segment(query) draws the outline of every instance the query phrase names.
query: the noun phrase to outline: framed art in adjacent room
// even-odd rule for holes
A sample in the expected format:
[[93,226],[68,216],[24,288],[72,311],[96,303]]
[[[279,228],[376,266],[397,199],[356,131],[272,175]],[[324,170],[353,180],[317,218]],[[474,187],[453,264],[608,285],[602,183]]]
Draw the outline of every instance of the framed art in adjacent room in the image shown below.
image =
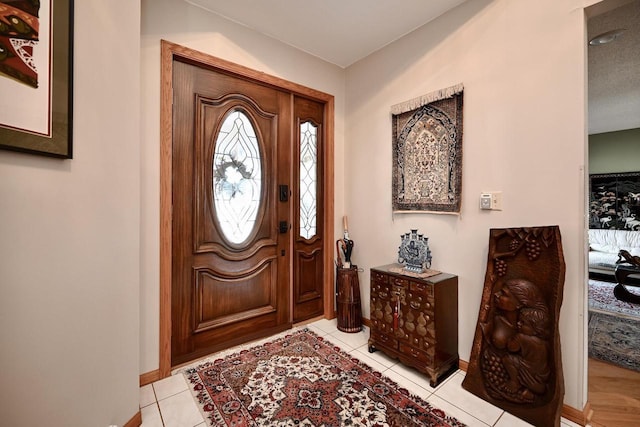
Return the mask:
[[73,0],[45,0],[39,1],[17,0],[0,0],[0,94],[0,148],[62,158],[72,158],[72,116],[73,32]]
[[640,172],[625,172],[621,173],[590,174],[589,229],[618,229],[634,231],[640,230]]

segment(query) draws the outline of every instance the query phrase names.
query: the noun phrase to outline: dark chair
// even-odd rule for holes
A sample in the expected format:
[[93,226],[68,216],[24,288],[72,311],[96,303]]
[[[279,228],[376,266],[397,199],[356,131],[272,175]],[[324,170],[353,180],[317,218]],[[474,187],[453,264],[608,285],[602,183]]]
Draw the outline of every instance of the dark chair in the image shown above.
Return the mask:
[[617,284],[614,288],[614,295],[618,300],[634,304],[640,304],[640,295],[637,294],[630,291],[627,286],[637,287],[638,281],[631,283],[630,279],[635,278],[629,276],[640,275],[640,257],[631,255],[627,250],[620,250],[619,255],[614,274]]

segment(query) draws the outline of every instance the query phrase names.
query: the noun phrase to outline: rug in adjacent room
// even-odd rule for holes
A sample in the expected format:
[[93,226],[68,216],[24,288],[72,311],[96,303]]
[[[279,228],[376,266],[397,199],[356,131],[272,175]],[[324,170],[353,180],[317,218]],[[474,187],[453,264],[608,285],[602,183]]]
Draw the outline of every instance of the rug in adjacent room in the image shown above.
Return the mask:
[[[590,279],[589,282],[589,292],[588,296],[589,302],[589,310],[596,310],[603,311],[625,315],[640,318],[640,305],[630,303],[618,300],[614,295],[613,290],[617,283],[608,282]],[[640,293],[640,287],[632,287],[628,288],[634,291],[632,292]]]
[[593,280],[589,280],[589,356],[629,369],[640,371],[640,306],[617,300],[613,294],[613,287],[617,284]]
[[212,426],[356,426],[426,426],[455,427],[465,425],[402,388],[392,381],[307,329],[302,329],[288,333],[263,344],[182,370],[207,421]]

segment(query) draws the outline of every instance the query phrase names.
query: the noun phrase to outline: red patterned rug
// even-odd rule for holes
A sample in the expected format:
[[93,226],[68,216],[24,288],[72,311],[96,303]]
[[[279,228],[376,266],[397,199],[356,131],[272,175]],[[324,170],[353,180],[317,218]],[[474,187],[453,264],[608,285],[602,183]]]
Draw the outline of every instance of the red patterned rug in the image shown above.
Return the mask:
[[412,395],[392,381],[307,329],[295,331],[269,342],[216,359],[182,371],[186,377],[208,423],[214,426],[387,426],[422,426],[455,427],[464,425],[422,399]]
[[[640,305],[633,304],[616,299],[613,292],[613,289],[616,285],[616,283],[607,282],[589,279],[589,292],[588,296],[589,304],[589,309],[621,314],[640,318]],[[636,294],[639,288],[635,287],[631,287]]]

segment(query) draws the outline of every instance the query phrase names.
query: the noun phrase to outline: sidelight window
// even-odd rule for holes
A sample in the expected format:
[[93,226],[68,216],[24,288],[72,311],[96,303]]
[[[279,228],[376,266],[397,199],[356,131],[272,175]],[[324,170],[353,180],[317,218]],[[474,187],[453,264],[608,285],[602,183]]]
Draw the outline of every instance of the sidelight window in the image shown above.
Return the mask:
[[317,142],[317,127],[310,122],[303,122],[300,127],[300,201],[300,235],[307,240],[316,235],[317,229],[316,225],[317,203],[317,165],[318,161]]

